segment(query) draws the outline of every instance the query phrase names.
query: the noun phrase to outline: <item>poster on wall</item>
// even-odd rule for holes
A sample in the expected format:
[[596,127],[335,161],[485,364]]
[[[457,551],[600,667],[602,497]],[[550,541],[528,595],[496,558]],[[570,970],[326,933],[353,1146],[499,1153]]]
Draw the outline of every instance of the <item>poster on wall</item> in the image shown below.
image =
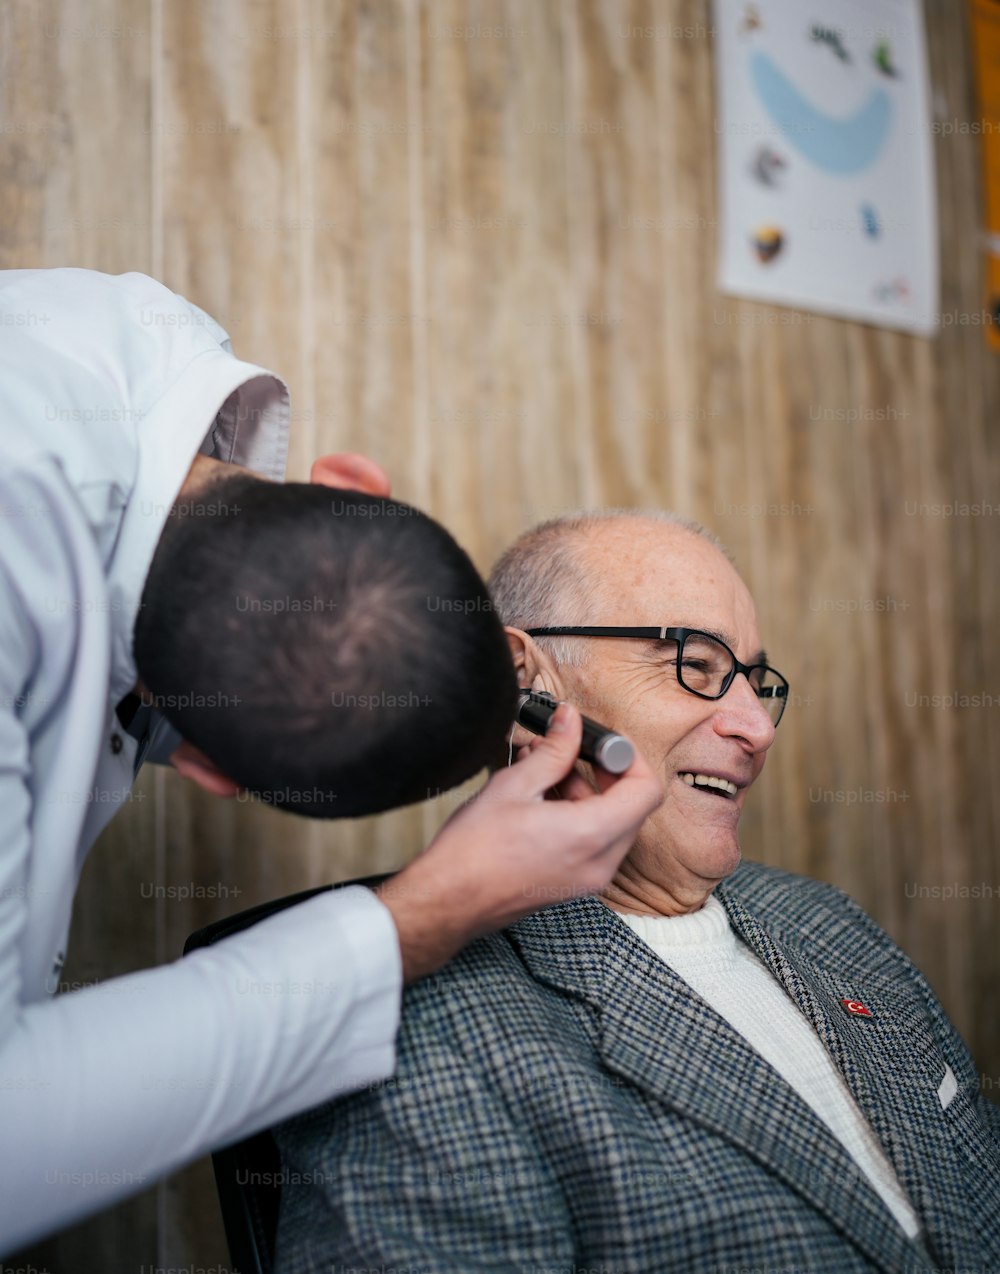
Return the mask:
[[720,218],[719,289],[726,293],[927,334],[935,332],[938,309],[937,237],[931,115],[922,11],[918,0],[715,0],[716,143],[719,156]]

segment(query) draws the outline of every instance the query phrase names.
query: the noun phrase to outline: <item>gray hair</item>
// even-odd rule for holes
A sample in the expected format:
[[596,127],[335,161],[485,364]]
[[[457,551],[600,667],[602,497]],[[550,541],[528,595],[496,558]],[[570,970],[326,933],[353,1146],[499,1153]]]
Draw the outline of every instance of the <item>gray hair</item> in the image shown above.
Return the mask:
[[[590,617],[587,612],[596,582],[589,576],[580,550],[583,537],[601,523],[624,520],[653,521],[677,527],[705,539],[732,561],[732,556],[716,536],[695,520],[671,511],[620,508],[574,511],[537,525],[521,535],[497,560],[487,581],[495,609],[504,624],[519,628],[583,625]],[[560,637],[541,637],[534,640],[557,664],[580,668],[586,661],[586,643]]]

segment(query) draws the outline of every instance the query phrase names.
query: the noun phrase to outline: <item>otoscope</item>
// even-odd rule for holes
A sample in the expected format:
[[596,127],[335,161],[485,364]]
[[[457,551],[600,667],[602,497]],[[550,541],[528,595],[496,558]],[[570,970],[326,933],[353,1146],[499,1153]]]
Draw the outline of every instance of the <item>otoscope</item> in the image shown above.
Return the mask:
[[[620,774],[629,768],[635,757],[634,747],[628,739],[583,715],[583,730],[579,756],[613,774]],[[519,693],[516,723],[536,734],[545,735],[559,703],[549,694],[522,689]]]

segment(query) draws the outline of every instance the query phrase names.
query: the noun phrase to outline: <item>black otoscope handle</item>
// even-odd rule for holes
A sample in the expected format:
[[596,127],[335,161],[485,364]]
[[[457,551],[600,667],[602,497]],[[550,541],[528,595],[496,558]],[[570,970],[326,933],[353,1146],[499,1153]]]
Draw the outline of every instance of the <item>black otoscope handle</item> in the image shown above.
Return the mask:
[[[583,715],[583,731],[579,756],[583,759],[599,766],[609,773],[620,774],[629,768],[635,757],[634,747],[628,739]],[[516,719],[517,723],[536,734],[545,735],[558,704],[548,693],[522,690],[519,697]]]

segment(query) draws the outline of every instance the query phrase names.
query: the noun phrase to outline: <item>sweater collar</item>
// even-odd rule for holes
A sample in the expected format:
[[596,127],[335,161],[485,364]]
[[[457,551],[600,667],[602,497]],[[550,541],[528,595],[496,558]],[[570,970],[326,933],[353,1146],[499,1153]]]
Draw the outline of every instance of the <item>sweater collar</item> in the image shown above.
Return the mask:
[[710,895],[698,910],[678,916],[652,916],[617,913],[625,924],[643,941],[657,949],[695,950],[711,946],[715,947],[732,937],[727,913],[722,904],[714,895]]

